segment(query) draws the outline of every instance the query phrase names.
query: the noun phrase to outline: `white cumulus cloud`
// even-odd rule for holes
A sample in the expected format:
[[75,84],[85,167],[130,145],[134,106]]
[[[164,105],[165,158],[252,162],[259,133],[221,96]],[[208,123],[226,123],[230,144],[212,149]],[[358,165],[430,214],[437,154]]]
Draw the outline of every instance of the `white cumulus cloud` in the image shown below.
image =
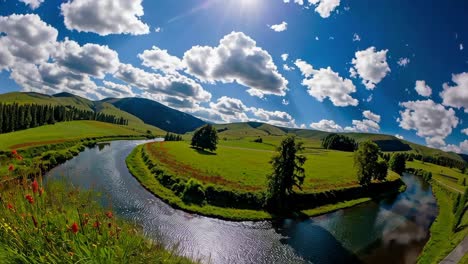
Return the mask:
[[45,0],[19,0],[19,1],[24,3],[30,7],[31,9],[35,9],[39,7],[44,1]]
[[221,39],[219,45],[215,47],[203,46],[194,46],[184,54],[183,61],[187,67],[187,73],[191,74],[203,82],[213,83],[217,82],[228,83],[232,83],[236,82],[249,88],[248,93],[254,96],[262,97],[265,95],[273,95],[284,96],[287,89],[288,82],[279,72],[270,54],[266,51],[257,46],[255,41],[241,32],[232,32]]
[[287,30],[288,23],[284,21],[282,23],[273,25],[269,27],[274,31],[277,32],[282,32]]
[[141,53],[137,55],[143,62],[142,64],[145,66],[150,67],[155,70],[159,70],[165,72],[171,73],[180,70],[184,69],[184,65],[182,60],[175,56],[169,54],[167,50],[163,50],[155,46],[153,46],[151,50],[146,50]]
[[363,116],[368,119],[369,119],[378,123],[380,123],[381,120],[381,116],[374,113],[368,110],[364,111],[363,112]]
[[343,130],[343,129],[340,125],[336,124],[334,120],[331,120],[323,119],[318,122],[314,123],[311,123],[310,126],[313,129],[329,132],[342,132]]
[[150,30],[149,26],[139,19],[144,15],[142,0],[70,0],[61,4],[61,10],[64,17],[65,26],[70,30],[76,30],[79,32],[93,32],[103,36],[111,34],[126,34],[137,35],[148,34]]
[[427,97],[431,96],[432,92],[432,91],[431,87],[428,86],[424,80],[420,80],[416,81],[415,89],[418,94],[422,96]]
[[443,84],[443,90],[440,94],[443,100],[443,105],[454,107],[459,109],[464,108],[464,112],[468,114],[468,72],[464,72],[459,74],[452,74],[452,80],[455,85],[451,86],[447,83]]
[[350,69],[351,77],[355,77],[359,76],[366,88],[370,90],[374,89],[376,85],[382,81],[391,70],[390,69],[387,62],[387,54],[388,50],[376,51],[376,47],[369,47],[368,49],[355,52],[355,58],[352,59],[352,63],[354,66]]
[[338,73],[334,72],[330,67],[317,70],[313,69],[313,66],[301,60],[297,60],[295,64],[300,70],[305,77],[302,82],[303,86],[307,87],[308,93],[322,103],[327,98],[336,106],[344,107],[350,105],[354,106],[358,105],[358,100],[352,97],[350,94],[356,92],[356,88],[351,80],[340,77]]
[[411,101],[400,103],[401,106],[405,108],[404,111],[400,111],[400,118],[397,119],[399,126],[406,130],[416,130],[417,135],[426,139],[426,144],[432,147],[439,148],[445,145],[445,138],[452,133],[452,130],[459,124],[459,119],[457,118],[453,109],[446,109],[442,104],[437,104],[431,100],[426,100],[424,101]]

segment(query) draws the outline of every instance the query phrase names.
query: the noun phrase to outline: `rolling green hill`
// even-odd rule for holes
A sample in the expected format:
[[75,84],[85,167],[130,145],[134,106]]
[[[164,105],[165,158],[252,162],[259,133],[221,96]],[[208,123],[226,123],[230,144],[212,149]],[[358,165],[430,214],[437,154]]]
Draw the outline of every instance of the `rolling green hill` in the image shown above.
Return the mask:
[[144,131],[150,130],[154,135],[163,135],[165,132],[157,127],[151,125],[145,124],[142,120],[135,116],[119,109],[109,103],[98,101],[93,101],[68,93],[61,93],[53,95],[48,95],[30,92],[11,92],[13,93],[0,94],[0,103],[9,103],[30,104],[53,105],[73,106],[78,109],[111,115],[118,117],[122,117],[128,121],[129,127],[139,130]]
[[[323,138],[330,134],[329,132],[305,129],[287,128],[279,127],[267,124],[254,122],[248,122],[244,123],[218,124],[213,125],[218,130],[220,139],[235,139],[246,138],[265,137],[270,138],[273,136],[280,136],[288,134],[293,134],[310,142],[314,142],[316,145]],[[445,152],[441,150],[431,148],[414,143],[405,140],[401,140],[391,135],[368,133],[341,133],[355,139],[356,141],[361,142],[367,140],[373,140],[383,151],[392,152],[399,151],[412,152],[426,156],[441,157],[445,157],[460,161],[464,161],[464,156],[451,152]]]
[[103,99],[102,102],[109,103],[120,109],[140,118],[146,123],[160,128],[167,131],[181,134],[192,131],[205,124],[205,122],[191,115],[168,107],[152,100],[141,98],[125,98],[119,99],[113,98]]
[[[51,96],[37,93],[28,93],[15,92],[0,95],[0,102],[4,103],[37,104],[64,105],[73,106],[79,109],[104,113],[127,119],[130,127],[142,131],[151,130],[153,134],[161,135],[165,132],[160,129],[181,134],[191,132],[202,126],[205,122],[191,115],[168,107],[154,101],[142,98],[124,98],[120,99],[110,98],[99,101],[93,101],[68,93],[62,93]],[[221,139],[231,140],[236,139],[252,139],[264,136],[273,145],[277,142],[279,137],[289,134],[294,134],[307,141],[308,145],[315,148],[320,146],[320,140],[331,133],[315,130],[280,127],[259,122],[246,122],[244,123],[214,124]],[[425,156],[444,157],[460,161],[467,161],[467,156],[431,148],[400,139],[390,135],[367,133],[345,133],[359,142],[367,140],[371,140],[377,143],[383,151],[393,152],[398,151],[412,152]]]
[[84,138],[101,137],[132,136],[137,136],[144,135],[146,131],[140,131],[130,127],[95,121],[72,121],[70,122],[60,122],[53,125],[47,125],[29,129],[8,133],[0,134],[0,150],[15,149],[19,149],[49,144],[56,144],[68,141],[79,140]]

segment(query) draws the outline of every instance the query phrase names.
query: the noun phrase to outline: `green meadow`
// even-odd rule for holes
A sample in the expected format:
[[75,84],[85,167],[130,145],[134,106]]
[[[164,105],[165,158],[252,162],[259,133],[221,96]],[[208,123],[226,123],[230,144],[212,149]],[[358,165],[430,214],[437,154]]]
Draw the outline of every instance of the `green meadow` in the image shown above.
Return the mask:
[[[136,127],[136,128],[95,121],[73,121],[69,122],[62,122],[52,125],[48,125],[25,130],[2,134],[0,134],[0,150],[13,149],[18,149],[41,145],[48,144],[53,144],[82,139],[82,138],[103,137],[126,136],[137,136],[146,134],[146,130]],[[162,130],[154,129],[153,133],[163,134]]]
[[[274,154],[274,147],[268,143],[256,143],[244,140],[236,141],[221,141],[215,154],[191,148],[187,142],[169,142],[152,144],[148,147],[154,158],[160,161],[161,166],[178,177],[195,178],[204,183],[218,184],[230,188],[251,191],[264,191],[266,184],[266,175],[272,170],[269,162]],[[302,154],[308,158],[305,164],[306,177],[303,187],[303,192],[316,192],[339,189],[358,185],[353,166],[353,153],[320,149],[308,149]],[[389,170],[389,180],[398,179],[399,175]]]
[[[188,142],[181,141],[175,142],[154,142],[139,146],[127,157],[127,165],[130,171],[144,187],[174,207],[208,216],[232,220],[258,220],[275,218],[276,216],[264,211],[263,206],[267,182],[267,176],[272,170],[270,161],[275,153],[276,145],[282,140],[283,136],[265,136],[263,143],[252,142],[257,137],[251,137],[240,139],[221,140],[215,153],[203,151],[198,149],[191,148]],[[368,188],[359,185],[354,169],[353,153],[347,152],[319,149],[314,141],[304,140],[306,148],[302,154],[308,158],[304,166],[307,175],[301,190],[295,188],[300,201],[297,210],[290,211],[292,215],[306,215],[313,216],[356,205],[368,201],[373,197],[397,191],[401,184],[400,175],[388,170],[387,182],[372,182]],[[185,202],[181,193],[194,180],[202,184],[207,200],[201,204],[194,202]]]
[[[456,168],[451,168],[438,165],[430,163],[424,163],[420,161],[414,160],[416,161],[407,161],[407,167],[409,168],[422,169],[427,171],[432,172],[434,180],[438,182],[444,187],[449,189],[452,192],[458,192],[462,193],[468,184],[468,174],[462,174],[460,170]],[[464,186],[462,185],[463,179],[465,179],[466,185]]]

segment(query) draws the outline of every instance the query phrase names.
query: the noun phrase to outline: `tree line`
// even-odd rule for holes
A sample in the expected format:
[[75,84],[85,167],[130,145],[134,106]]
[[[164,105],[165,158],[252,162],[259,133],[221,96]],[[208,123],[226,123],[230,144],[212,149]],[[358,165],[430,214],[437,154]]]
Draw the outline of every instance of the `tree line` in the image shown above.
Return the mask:
[[11,104],[6,104],[0,103],[0,133],[5,133],[32,128],[59,122],[78,120],[93,120],[122,125],[128,125],[128,120],[121,117],[117,117],[113,115],[109,115],[101,113],[97,113],[92,111],[82,110],[72,106],[64,106],[60,105],[54,106],[50,105],[28,104],[23,104],[21,105],[17,103]]
[[181,135],[169,133],[169,132],[165,135],[164,140],[165,141],[181,141],[183,140]]
[[323,138],[321,143],[323,148],[328,149],[338,150],[345,151],[353,152],[354,151],[358,148],[358,143],[353,139],[344,135],[334,134],[335,133],[327,135],[325,138]]

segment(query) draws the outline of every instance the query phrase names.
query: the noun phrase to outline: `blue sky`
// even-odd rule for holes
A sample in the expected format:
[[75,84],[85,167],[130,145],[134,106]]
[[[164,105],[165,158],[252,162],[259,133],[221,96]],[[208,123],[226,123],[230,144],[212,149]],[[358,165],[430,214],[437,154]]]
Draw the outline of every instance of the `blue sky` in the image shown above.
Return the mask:
[[468,4],[465,0],[433,1],[311,0],[190,0],[176,1],[122,0],[116,1],[0,0],[0,91],[33,91],[51,94],[66,91],[90,98],[137,96],[146,97],[214,122],[228,122],[254,120],[285,126],[313,128],[329,131],[351,131],[376,132],[401,136],[408,140],[451,151],[468,153],[467,127],[468,89],[468,57],[464,45],[468,45],[467,16]]

